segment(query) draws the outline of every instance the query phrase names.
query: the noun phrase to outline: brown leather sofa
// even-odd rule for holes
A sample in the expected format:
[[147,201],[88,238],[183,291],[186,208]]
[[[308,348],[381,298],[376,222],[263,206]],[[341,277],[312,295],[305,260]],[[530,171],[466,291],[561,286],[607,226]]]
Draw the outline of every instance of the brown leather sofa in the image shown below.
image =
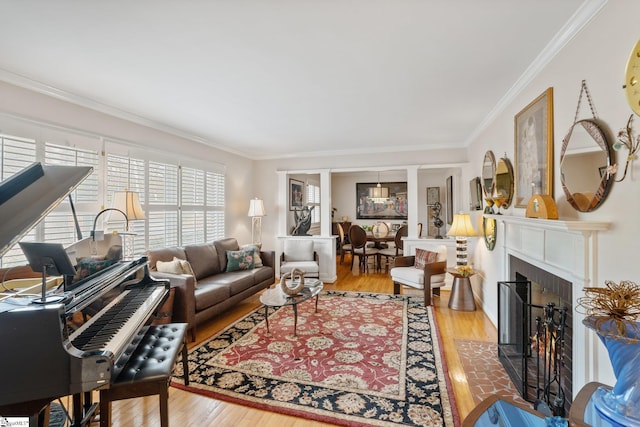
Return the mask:
[[[238,303],[240,301],[275,283],[275,253],[271,251],[261,251],[260,256],[263,265],[252,269],[227,272],[227,251],[236,251],[240,249],[236,238],[227,238],[209,243],[149,250],[147,254],[152,277],[159,279],[168,279],[175,291],[172,322],[183,322],[189,325],[191,340],[195,340],[196,326]],[[195,275],[157,272],[157,261],[167,262],[171,261],[175,258],[188,261]]]

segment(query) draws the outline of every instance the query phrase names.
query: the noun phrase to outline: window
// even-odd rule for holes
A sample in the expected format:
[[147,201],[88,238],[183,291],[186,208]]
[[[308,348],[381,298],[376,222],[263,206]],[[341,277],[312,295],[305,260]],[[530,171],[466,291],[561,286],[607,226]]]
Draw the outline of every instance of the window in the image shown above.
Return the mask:
[[[79,224],[84,238],[90,235],[96,214],[106,207],[112,206],[113,193],[127,189],[138,193],[146,216],[145,220],[129,222],[129,230],[136,234],[134,253],[140,255],[148,248],[183,245],[214,240],[225,237],[225,176],[222,165],[216,165],[214,170],[207,170],[208,166],[195,162],[189,166],[181,165],[181,160],[162,161],[157,154],[139,150],[123,143],[104,142],[97,136],[78,135],[74,133],[37,127],[23,132],[42,136],[42,140],[4,134],[0,134],[0,181],[10,177],[32,163],[38,161],[49,164],[93,167],[94,171],[72,194]],[[59,242],[66,246],[78,240],[69,202],[68,197],[23,239],[42,241]],[[96,229],[124,231],[126,220],[115,212],[107,212],[100,216]],[[0,259],[0,267],[8,267],[27,263],[17,244]],[[132,149],[137,150],[132,154],[128,151]]]
[[320,221],[320,186],[312,184],[307,184],[306,194],[307,198],[307,204],[310,210],[313,206],[311,213],[312,217],[312,225],[319,225]]

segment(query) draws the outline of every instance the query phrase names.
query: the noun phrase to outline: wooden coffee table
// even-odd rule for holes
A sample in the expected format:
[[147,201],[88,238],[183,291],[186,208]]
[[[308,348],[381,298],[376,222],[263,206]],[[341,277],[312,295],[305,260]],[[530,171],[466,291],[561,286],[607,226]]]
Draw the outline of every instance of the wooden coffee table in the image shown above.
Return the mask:
[[265,311],[265,319],[268,333],[269,331],[268,311],[269,307],[274,307],[292,306],[294,315],[294,330],[293,336],[297,335],[297,305],[314,297],[316,297],[315,310],[317,313],[318,303],[318,297],[323,288],[323,282],[317,279],[305,279],[305,285],[301,292],[293,296],[289,296],[282,291],[280,284],[278,284],[273,288],[267,289],[260,297],[260,302],[264,305]]

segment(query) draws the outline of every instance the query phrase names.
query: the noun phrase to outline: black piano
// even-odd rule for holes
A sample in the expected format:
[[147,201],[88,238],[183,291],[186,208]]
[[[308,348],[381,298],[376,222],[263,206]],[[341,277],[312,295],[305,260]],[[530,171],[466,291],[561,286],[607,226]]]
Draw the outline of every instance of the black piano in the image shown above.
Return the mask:
[[[168,294],[169,282],[152,279],[149,275],[146,257],[130,261],[121,261],[89,277],[50,291],[61,295],[60,302],[40,303],[40,295],[14,295],[0,292],[0,416],[31,416],[30,420],[53,400],[65,396],[73,396],[73,426],[80,426],[88,423],[95,405],[91,403],[90,391],[109,386],[111,379],[118,375],[118,367],[126,363],[131,341],[150,320]],[[84,180],[91,172],[91,168],[80,167],[46,166],[35,164],[0,185],[0,257],[15,244]]]

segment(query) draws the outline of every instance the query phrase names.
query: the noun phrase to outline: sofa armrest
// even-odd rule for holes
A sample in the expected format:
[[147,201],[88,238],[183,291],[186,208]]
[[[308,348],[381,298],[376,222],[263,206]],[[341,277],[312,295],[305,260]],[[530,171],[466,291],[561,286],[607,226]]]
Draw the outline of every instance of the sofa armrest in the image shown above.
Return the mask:
[[394,267],[409,267],[414,265],[415,261],[415,256],[399,256],[401,257],[396,257],[394,263]]
[[171,288],[175,288],[175,293],[172,318],[172,322],[181,323],[187,323],[190,329],[195,327],[195,280],[193,276],[185,274],[175,274],[152,271],[150,273],[153,279],[160,279],[169,280]]
[[275,251],[261,251],[260,254],[263,264],[263,265],[271,267],[275,270]]

